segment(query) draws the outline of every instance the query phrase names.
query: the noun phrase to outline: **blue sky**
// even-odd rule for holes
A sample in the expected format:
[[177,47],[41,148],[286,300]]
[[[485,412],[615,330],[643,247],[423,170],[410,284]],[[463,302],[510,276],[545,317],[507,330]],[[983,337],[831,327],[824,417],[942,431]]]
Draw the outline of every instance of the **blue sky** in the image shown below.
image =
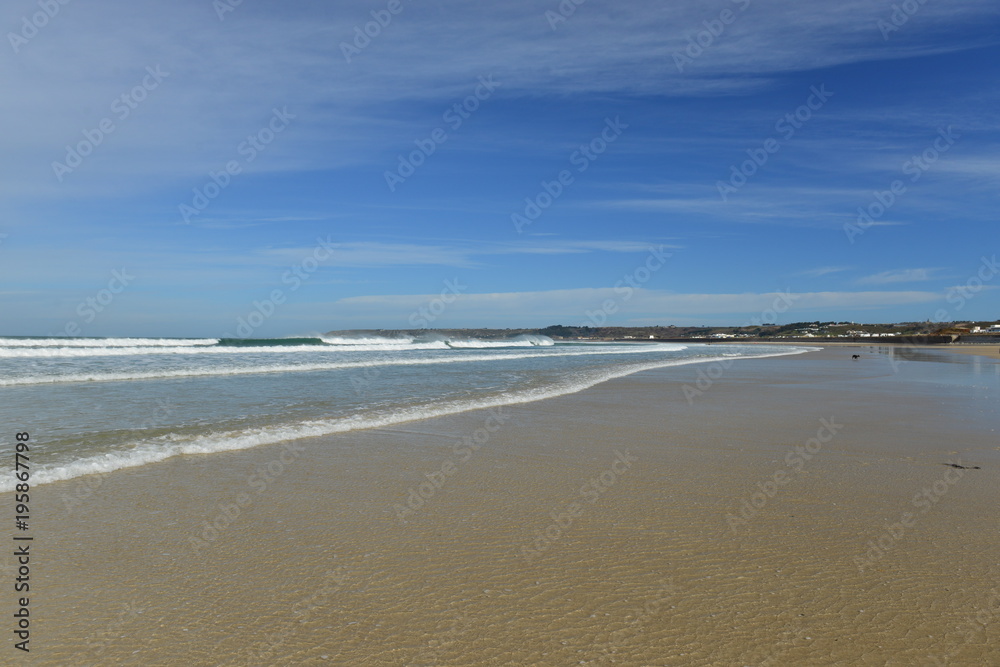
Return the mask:
[[755,319],[876,321],[997,319],[1000,315],[996,220],[1000,178],[1000,6],[993,0],[827,2],[739,0],[676,3],[530,0],[478,3],[443,0],[349,3],[186,0],[100,3],[14,0],[3,5],[0,191],[0,334],[216,336],[251,331],[254,336],[294,335],[348,328],[537,327],[553,324],[743,324]]

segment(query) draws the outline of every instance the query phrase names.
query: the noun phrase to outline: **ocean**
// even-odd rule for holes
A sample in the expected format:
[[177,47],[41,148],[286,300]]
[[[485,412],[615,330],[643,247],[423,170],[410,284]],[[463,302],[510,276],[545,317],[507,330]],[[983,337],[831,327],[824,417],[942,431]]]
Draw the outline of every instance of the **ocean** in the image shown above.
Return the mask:
[[[202,455],[386,425],[479,409],[529,402],[577,392],[614,378],[662,367],[719,360],[797,354],[809,349],[758,345],[574,342],[556,342],[544,336],[521,336],[505,341],[444,338],[440,336],[392,338],[319,336],[304,338],[245,339],[109,338],[0,338],[0,419],[8,433],[30,432],[33,485],[148,465],[179,455]],[[13,490],[13,477],[0,481],[0,492]],[[14,448],[11,436],[0,443],[5,455]]]

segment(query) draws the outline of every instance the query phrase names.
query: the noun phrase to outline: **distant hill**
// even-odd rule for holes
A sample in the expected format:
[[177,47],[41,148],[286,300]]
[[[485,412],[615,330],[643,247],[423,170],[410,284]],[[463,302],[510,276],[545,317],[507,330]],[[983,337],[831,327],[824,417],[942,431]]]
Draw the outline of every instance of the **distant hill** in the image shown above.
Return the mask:
[[754,326],[683,326],[601,327],[553,325],[542,328],[495,329],[491,328],[429,329],[375,329],[330,331],[327,336],[350,336],[367,335],[391,337],[436,335],[453,338],[504,339],[526,334],[543,335],[558,340],[628,340],[725,339],[729,338],[767,340],[780,339],[844,339],[849,340],[922,336],[936,334],[961,336],[963,340],[972,342],[980,336],[968,332],[975,326],[989,327],[991,323],[952,322],[948,323],[915,322],[888,324],[862,324],[851,322],[837,322],[808,321],[785,324],[765,324]]

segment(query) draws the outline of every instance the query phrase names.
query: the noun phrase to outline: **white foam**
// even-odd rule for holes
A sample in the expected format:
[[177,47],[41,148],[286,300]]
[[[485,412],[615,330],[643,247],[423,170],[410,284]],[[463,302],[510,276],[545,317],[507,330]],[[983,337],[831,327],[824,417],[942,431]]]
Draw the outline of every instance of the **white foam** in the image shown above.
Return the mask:
[[7,347],[78,347],[91,348],[114,347],[189,347],[217,345],[220,339],[155,339],[133,338],[57,338],[22,339],[0,338],[0,348]]
[[131,338],[105,339],[52,338],[46,339],[0,339],[0,358],[61,357],[202,354],[246,354],[250,353],[285,354],[322,351],[369,352],[421,350],[442,350],[452,348],[470,348],[547,347],[555,344],[551,337],[532,335],[521,335],[509,340],[502,341],[470,339],[454,340],[443,337],[436,339],[419,339],[407,336],[395,338],[372,336],[347,337],[321,336],[317,339],[328,345],[277,345],[259,346],[245,345],[218,345],[220,339],[135,339]]
[[[318,345],[258,346],[213,346],[202,346],[168,347],[164,346],[136,347],[102,347],[0,348],[0,358],[35,358],[133,356],[140,355],[188,355],[199,354],[222,355],[273,354],[292,354],[308,352],[314,353],[339,351],[362,352],[387,350],[387,346],[381,345],[326,346]],[[448,349],[448,345],[443,342],[415,343],[399,347],[406,350],[425,350]]]
[[448,345],[453,348],[498,348],[521,347],[546,347],[555,345],[554,340],[545,336],[523,335],[506,340],[455,339],[447,341]]
[[360,345],[376,345],[392,347],[398,347],[412,344],[414,341],[413,337],[407,336],[395,337],[395,338],[376,336],[369,336],[347,337],[325,336],[322,335],[317,337],[324,342],[331,345],[355,346]]
[[[391,344],[383,343],[336,344],[331,346],[332,350],[354,352],[387,352],[418,350],[444,350],[449,348],[445,341],[412,342]],[[323,347],[317,348],[314,347],[313,350],[323,350]]]
[[[0,339],[0,358],[65,357],[197,354],[241,354],[256,353],[285,354],[323,351],[324,345],[269,345],[265,346],[219,345],[220,339],[183,339],[95,338]],[[426,350],[440,350],[452,348],[490,348],[552,346],[555,342],[546,336],[523,335],[504,341],[490,341],[473,339],[453,340],[444,337],[437,339],[417,339],[409,336],[394,338],[375,336],[344,337],[322,336],[317,337],[332,350],[351,352],[364,352]]]
[[488,348],[549,346],[554,345],[554,341],[546,336],[530,335],[520,335],[510,339],[500,340],[485,340],[472,338],[464,339],[455,339],[450,337],[433,335],[417,338],[410,336],[392,337],[370,336],[318,336],[323,342],[332,345],[353,349],[361,348],[372,349],[382,348],[395,349],[409,348],[414,349],[429,349],[425,346],[434,346],[430,349],[441,349],[445,347],[462,348]]
[[[592,372],[542,388],[516,391],[491,398],[428,404],[325,420],[311,420],[291,425],[257,428],[193,436],[171,435],[137,443],[131,450],[110,452],[85,458],[65,465],[39,466],[31,476],[35,485],[68,480],[84,475],[108,473],[158,462],[181,455],[209,454],[244,449],[287,441],[392,425],[475,410],[522,404],[576,393],[604,382],[648,370],[722,360],[723,356],[713,356],[636,364]],[[786,351],[744,357],[750,359],[800,354],[816,348],[792,348]],[[12,491],[17,480],[7,478],[0,481],[0,492]]]
[[133,371],[120,373],[106,372],[77,373],[62,375],[34,376],[15,378],[0,378],[0,386],[14,386],[64,383],[122,381],[259,374],[302,372],[390,366],[416,366],[454,363],[485,362],[546,357],[562,357],[673,352],[685,350],[685,345],[661,344],[623,349],[606,349],[598,351],[563,351],[478,355],[460,355],[444,357],[402,358],[386,358],[355,362],[307,363],[298,364],[241,366],[214,368],[195,368],[139,372]]

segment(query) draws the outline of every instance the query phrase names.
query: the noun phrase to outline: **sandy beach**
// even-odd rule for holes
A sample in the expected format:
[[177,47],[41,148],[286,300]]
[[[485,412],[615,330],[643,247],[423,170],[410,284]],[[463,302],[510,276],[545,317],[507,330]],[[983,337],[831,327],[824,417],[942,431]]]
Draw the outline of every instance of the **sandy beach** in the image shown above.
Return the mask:
[[35,489],[34,631],[30,665],[869,665],[1000,664],[1000,537],[995,510],[1000,464],[997,400],[1000,363],[923,349],[895,357],[833,348],[798,356],[676,367],[635,374],[561,398],[211,456],[195,456]]

